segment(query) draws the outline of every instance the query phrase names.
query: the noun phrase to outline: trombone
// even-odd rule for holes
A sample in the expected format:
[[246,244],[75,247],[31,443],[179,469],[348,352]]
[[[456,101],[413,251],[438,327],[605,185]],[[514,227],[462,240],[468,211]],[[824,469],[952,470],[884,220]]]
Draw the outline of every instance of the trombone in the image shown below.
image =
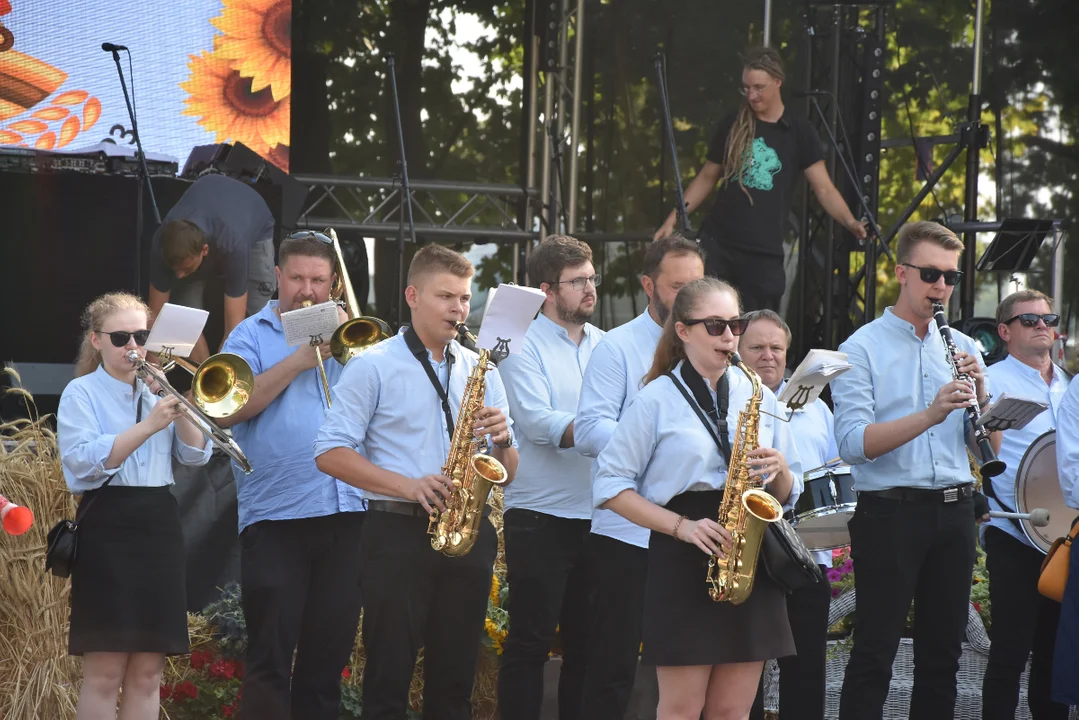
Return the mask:
[[[210,419],[210,415],[188,400],[167,381],[165,371],[139,356],[136,350],[131,350],[125,356],[134,367],[137,375],[148,387],[155,382],[160,386],[157,395],[162,397],[167,393],[177,397],[182,406],[182,412],[206,438],[232,458],[245,474],[251,474],[252,468],[249,461],[235,441]],[[199,406],[207,401],[199,396],[205,388],[215,392],[222,391],[219,382],[227,375],[224,364],[232,361],[219,355],[209,358],[193,373],[192,394]],[[243,400],[230,414],[236,412],[246,403],[249,396],[250,385],[245,391],[238,387],[239,383],[234,382],[232,390],[228,395],[237,399],[242,394]],[[186,369],[191,363],[176,362]],[[204,368],[215,359],[223,361]],[[217,411],[216,401],[208,404]],[[227,413],[216,417],[228,417]]]
[[211,418],[226,418],[232,416],[246,405],[251,395],[254,384],[254,376],[248,363],[241,356],[230,353],[221,353],[211,356],[197,367],[187,360],[173,356],[167,347],[162,354],[163,361],[160,369],[164,374],[178,366],[192,375],[191,389],[194,401],[200,411]]
[[[331,238],[336,259],[337,271],[336,277],[330,292],[330,299],[337,303],[344,300],[349,318],[336,329],[330,341],[331,354],[342,366],[365,349],[392,336],[392,331],[388,324],[376,317],[361,315],[345,264],[342,250],[335,231],[331,228],[325,232]],[[327,409],[332,406],[329,385],[321,354],[317,346],[313,347],[318,359],[318,369],[326,400]],[[305,301],[304,306],[308,306],[311,301]]]

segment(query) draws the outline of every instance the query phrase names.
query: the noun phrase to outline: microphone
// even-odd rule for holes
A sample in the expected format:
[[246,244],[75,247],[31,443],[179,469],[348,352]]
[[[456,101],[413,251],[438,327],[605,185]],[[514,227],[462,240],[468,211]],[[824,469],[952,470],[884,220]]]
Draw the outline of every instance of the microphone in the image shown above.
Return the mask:
[[101,50],[109,52],[117,52],[123,50],[128,50],[127,46],[117,45],[108,42],[104,42],[101,46]]
[[797,91],[793,93],[796,97],[832,96],[829,91],[819,90],[810,90],[806,91]]
[[33,512],[27,508],[17,505],[8,500],[4,497],[0,495],[0,520],[5,531],[9,534],[14,535],[18,535],[27,531],[33,523]]
[[1035,508],[1029,513],[1003,512],[993,511],[989,513],[991,517],[1008,519],[1027,520],[1035,527],[1044,527],[1048,525],[1050,521],[1050,514],[1048,510],[1043,508]]

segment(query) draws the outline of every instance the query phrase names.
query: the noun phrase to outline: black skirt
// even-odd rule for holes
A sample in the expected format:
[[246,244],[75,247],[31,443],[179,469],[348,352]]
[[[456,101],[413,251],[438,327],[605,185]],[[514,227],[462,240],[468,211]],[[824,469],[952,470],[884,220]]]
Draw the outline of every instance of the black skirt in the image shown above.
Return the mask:
[[[642,662],[649,665],[666,666],[712,665],[765,660],[796,654],[787,615],[785,595],[759,564],[750,597],[740,605],[713,601],[708,594],[707,573],[708,557],[695,545],[677,540],[667,534],[652,532],[649,544],[645,607]],[[723,495],[722,491],[687,492],[674,498],[666,505],[667,509],[693,520],[715,516]]]
[[168,487],[129,487],[111,485],[102,490],[79,524],[77,554],[72,576],[69,652],[74,656],[90,652],[139,652],[181,655],[189,652],[188,626],[185,604],[185,551],[176,502]]

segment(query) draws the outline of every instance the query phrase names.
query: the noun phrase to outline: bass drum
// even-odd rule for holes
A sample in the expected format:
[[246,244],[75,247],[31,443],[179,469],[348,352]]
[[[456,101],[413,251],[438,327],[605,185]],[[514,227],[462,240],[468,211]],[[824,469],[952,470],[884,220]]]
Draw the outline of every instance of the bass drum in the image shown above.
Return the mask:
[[1043,508],[1049,511],[1050,523],[1043,527],[1035,527],[1027,520],[1018,520],[1028,540],[1043,553],[1047,553],[1055,540],[1068,535],[1075,512],[1066,505],[1058,475],[1056,459],[1056,430],[1050,430],[1037,438],[1029,447],[1020,462],[1016,475],[1015,495],[1016,499],[1016,512],[1029,513],[1036,508]]

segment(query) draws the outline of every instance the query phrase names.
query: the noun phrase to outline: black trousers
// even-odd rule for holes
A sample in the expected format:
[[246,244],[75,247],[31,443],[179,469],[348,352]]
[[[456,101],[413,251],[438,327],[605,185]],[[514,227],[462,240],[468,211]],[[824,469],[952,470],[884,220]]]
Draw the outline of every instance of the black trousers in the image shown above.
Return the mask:
[[507,607],[511,621],[501,658],[498,682],[498,700],[501,716],[518,720],[539,720],[543,694],[543,668],[548,659],[556,629],[560,632],[563,658],[559,682],[558,703],[560,720],[572,720],[578,717],[583,687],[589,617],[586,542],[590,532],[590,520],[563,518],[524,509],[510,509],[504,513],[503,535],[505,544],[508,587]]
[[749,252],[712,237],[702,230],[699,239],[706,252],[706,274],[730,282],[739,292],[744,312],[764,309],[779,310],[782,297],[785,291],[786,279],[783,264],[783,256]]
[[[828,621],[831,598],[831,588],[829,582],[823,581],[790,593],[787,597],[787,613],[798,654],[778,659],[780,674],[779,716],[784,720],[824,720]],[[764,720],[763,676],[750,715],[751,720]],[[823,576],[827,570],[826,566],[820,566]]]
[[1039,551],[1020,542],[1003,531],[990,526],[985,533],[986,564],[990,577],[990,593],[992,620],[990,657],[984,677],[982,695],[982,716],[984,720],[1014,719],[1019,697],[1019,683],[1029,655],[1031,659],[1027,701],[1033,720],[1067,720],[1068,708],[1051,700],[1054,646],[1061,605],[1041,595],[1037,589],[1040,567],[1045,556]]
[[606,536],[591,533],[587,539],[590,572],[592,583],[590,594],[591,615],[590,634],[580,717],[595,720],[601,719],[622,720],[626,713],[636,676],[642,635],[644,595],[647,570],[647,550]]
[[909,718],[913,720],[952,720],[956,697],[956,676],[966,627],[975,551],[975,525],[971,498],[951,503],[899,502],[861,492],[853,519],[849,523],[857,595],[856,620],[852,650],[845,674],[839,720],[877,720],[882,717],[892,672],[892,666],[910,606],[914,600],[914,685]]
[[409,688],[419,650],[424,649],[424,682],[423,715],[426,720],[470,720],[471,698],[497,547],[496,531],[487,518],[481,521],[477,542],[466,556],[452,559],[432,549],[427,531],[428,519],[421,509],[418,517],[369,509],[361,544],[364,596],[363,639],[366,655],[363,683],[363,720],[406,720]]
[[242,604],[248,636],[240,715],[245,720],[336,720],[339,716],[341,674],[352,653],[361,608],[359,550],[365,512],[352,512],[312,518],[258,522],[245,528],[240,537],[241,553]]

